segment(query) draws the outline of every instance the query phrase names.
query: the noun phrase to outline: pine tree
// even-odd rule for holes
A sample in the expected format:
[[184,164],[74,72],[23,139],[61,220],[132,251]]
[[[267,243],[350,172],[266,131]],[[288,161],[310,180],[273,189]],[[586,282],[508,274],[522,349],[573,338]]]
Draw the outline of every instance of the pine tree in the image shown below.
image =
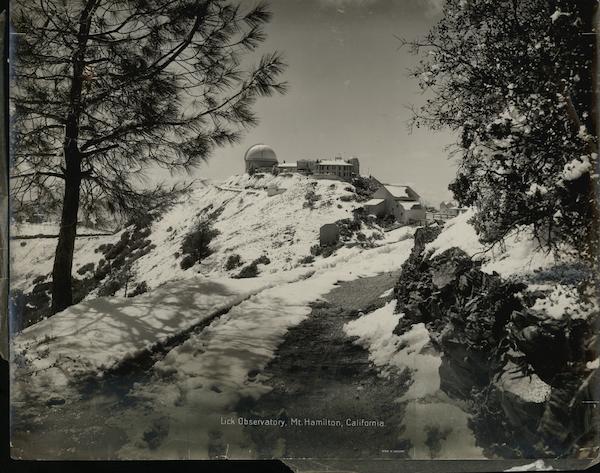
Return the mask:
[[255,67],[249,66],[246,57],[265,40],[264,26],[271,20],[271,12],[263,2],[247,11],[227,0],[19,0],[13,6],[12,21],[17,40],[12,64],[12,176],[13,202],[61,201],[61,224],[52,275],[52,308],[56,313],[72,304],[71,274],[78,215],[81,207],[94,208],[103,202],[117,212],[133,212],[156,200],[165,199],[176,190],[163,187],[140,190],[149,171],[158,167],[173,172],[190,170],[208,158],[216,147],[237,141],[245,129],[258,123],[252,108],[258,97],[286,92],[286,84],[278,80],[285,67],[279,52],[263,55]]

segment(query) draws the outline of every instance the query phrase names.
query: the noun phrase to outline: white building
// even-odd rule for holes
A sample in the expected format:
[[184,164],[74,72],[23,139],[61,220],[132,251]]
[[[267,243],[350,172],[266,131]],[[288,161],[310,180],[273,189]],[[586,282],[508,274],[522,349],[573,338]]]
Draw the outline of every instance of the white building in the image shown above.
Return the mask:
[[405,224],[425,222],[426,218],[426,211],[420,201],[420,197],[411,187],[404,185],[386,184],[382,184],[376,192],[372,195],[372,199],[364,204],[364,208],[367,213],[375,215],[379,217],[394,216],[397,221]]

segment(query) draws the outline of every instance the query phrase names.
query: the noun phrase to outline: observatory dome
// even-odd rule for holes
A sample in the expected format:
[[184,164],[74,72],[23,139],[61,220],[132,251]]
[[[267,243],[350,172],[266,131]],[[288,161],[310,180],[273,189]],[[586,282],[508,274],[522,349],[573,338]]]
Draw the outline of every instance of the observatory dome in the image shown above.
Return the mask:
[[278,164],[277,156],[272,148],[264,144],[257,144],[250,147],[246,152],[244,156],[246,167],[246,171],[248,172],[260,169],[272,168],[273,166]]

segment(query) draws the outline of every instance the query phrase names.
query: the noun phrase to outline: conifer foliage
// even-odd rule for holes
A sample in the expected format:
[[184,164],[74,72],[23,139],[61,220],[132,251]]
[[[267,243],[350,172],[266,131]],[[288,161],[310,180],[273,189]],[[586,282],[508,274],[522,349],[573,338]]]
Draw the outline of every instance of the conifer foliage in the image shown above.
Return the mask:
[[593,58],[596,36],[593,32],[593,21],[598,9],[598,0],[447,0],[442,18],[424,39],[403,43],[421,57],[420,65],[411,72],[429,97],[424,107],[415,110],[412,126],[455,129],[461,137],[458,144],[459,170],[450,188],[463,206],[476,206],[477,212],[473,222],[484,242],[495,243],[522,225],[532,225],[542,246],[555,248],[565,241],[589,258],[597,242],[595,201],[597,142],[593,87],[594,69]]
[[159,186],[149,190],[143,179],[151,169],[164,168],[171,172],[191,169],[210,157],[216,147],[237,141],[245,129],[258,123],[252,108],[257,98],[285,92],[286,84],[279,79],[286,66],[279,53],[264,54],[253,67],[246,57],[265,40],[264,26],[270,21],[271,13],[264,2],[246,10],[230,0],[18,0],[13,5],[12,22],[17,42],[11,63],[13,84],[11,98],[12,116],[13,202],[17,205],[39,199],[61,202],[61,228],[53,269],[53,311],[59,311],[72,304],[71,274],[78,213],[103,206],[119,212],[134,212],[166,198],[175,190]]

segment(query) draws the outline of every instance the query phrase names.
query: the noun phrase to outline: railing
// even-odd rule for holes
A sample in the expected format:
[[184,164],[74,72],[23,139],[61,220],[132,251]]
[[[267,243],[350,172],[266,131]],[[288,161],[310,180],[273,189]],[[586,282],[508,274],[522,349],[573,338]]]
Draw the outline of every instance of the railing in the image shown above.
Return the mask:
[[448,220],[453,218],[457,216],[459,212],[427,212],[426,215],[426,220],[430,222],[432,221],[439,220]]

